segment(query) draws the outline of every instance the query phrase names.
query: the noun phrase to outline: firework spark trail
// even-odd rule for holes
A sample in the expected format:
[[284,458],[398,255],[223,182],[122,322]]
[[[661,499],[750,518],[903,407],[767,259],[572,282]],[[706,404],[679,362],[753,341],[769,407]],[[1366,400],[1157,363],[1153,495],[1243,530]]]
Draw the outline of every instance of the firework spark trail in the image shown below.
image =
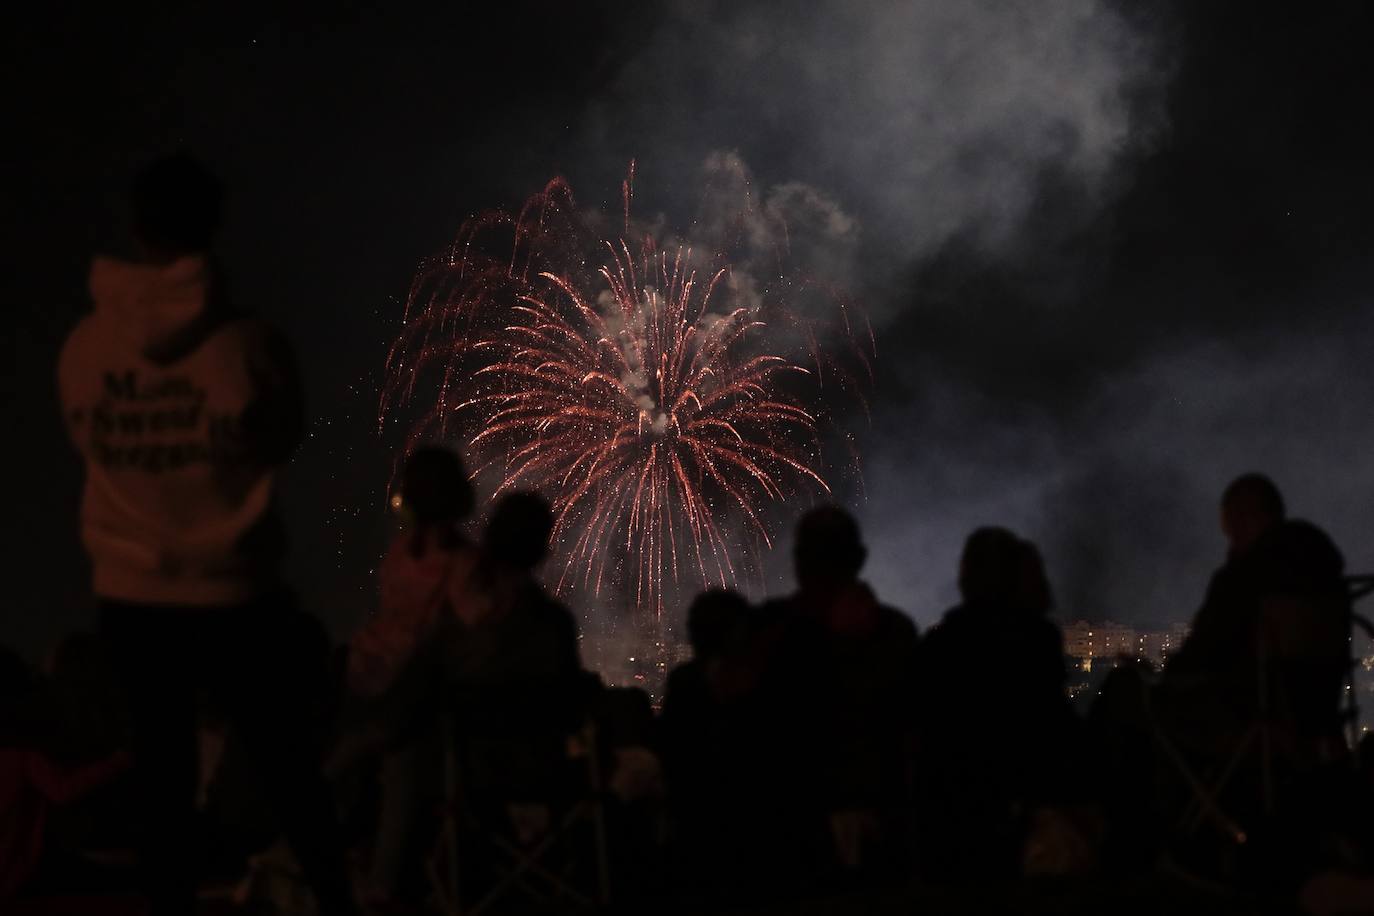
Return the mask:
[[[402,331],[388,354],[379,423],[435,384],[435,398],[409,430],[405,453],[425,439],[462,435],[476,475],[497,474],[496,495],[517,488],[537,489],[553,502],[560,589],[577,584],[599,593],[609,585],[630,590],[638,607],[662,615],[665,573],[675,581],[689,568],[703,584],[733,585],[739,577],[738,561],[756,545],[772,545],[764,506],[805,492],[830,493],[820,465],[824,417],[798,393],[803,380],[818,386],[827,373],[851,391],[857,385],[816,344],[816,331],[784,310],[729,302],[729,265],[718,255],[704,273],[690,249],[660,250],[649,235],[632,247],[624,236],[589,247],[566,184],[557,179],[526,203],[517,217],[492,212],[467,222],[448,254],[423,266],[410,289]],[[787,326],[801,329],[810,358],[806,367],[765,348]],[[513,232],[509,256],[485,251],[488,234]],[[624,185],[625,236],[629,236],[633,167]],[[850,343],[849,316],[842,299],[834,296]]]

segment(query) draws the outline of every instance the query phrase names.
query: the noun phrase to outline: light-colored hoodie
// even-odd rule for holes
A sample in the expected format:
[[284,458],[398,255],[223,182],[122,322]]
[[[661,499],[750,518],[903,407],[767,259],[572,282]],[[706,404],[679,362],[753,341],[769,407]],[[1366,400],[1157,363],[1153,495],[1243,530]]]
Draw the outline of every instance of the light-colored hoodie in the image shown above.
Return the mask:
[[262,323],[212,307],[210,267],[203,257],[185,257],[160,266],[96,258],[89,281],[95,310],[78,324],[63,347],[57,375],[68,431],[87,464],[81,517],[83,541],[93,561],[93,586],[97,597],[139,603],[200,606],[230,605],[250,600],[275,586],[284,542],[273,508],[274,473],[295,446],[301,427],[300,387],[288,345]]

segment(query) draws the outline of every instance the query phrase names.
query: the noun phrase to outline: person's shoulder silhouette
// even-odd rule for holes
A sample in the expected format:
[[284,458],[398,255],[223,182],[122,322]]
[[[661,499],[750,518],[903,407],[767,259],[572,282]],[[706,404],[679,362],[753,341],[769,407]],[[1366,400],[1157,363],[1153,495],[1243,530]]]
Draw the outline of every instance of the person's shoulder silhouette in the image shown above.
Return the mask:
[[1343,589],[1344,559],[1329,535],[1314,524],[1301,520],[1286,520],[1267,535],[1257,549],[1265,561],[1259,574],[1262,588],[1269,591],[1292,594],[1315,594]]

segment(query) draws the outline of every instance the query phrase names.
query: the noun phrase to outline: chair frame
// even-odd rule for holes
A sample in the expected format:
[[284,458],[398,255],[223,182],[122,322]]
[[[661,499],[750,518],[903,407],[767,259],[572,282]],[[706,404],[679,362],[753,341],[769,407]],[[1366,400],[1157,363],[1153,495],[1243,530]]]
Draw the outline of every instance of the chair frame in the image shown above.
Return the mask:
[[[1266,815],[1273,815],[1277,806],[1274,773],[1274,726],[1271,715],[1273,686],[1270,681],[1269,658],[1265,641],[1260,640],[1257,658],[1257,714],[1210,781],[1205,780],[1150,714],[1151,728],[1156,745],[1184,781],[1191,793],[1189,802],[1179,816],[1175,827],[1191,835],[1208,821],[1237,846],[1248,842],[1248,834],[1242,825],[1222,808],[1220,797],[1251,753],[1259,757],[1262,807]],[[1374,623],[1354,611],[1355,601],[1374,593],[1374,575],[1345,576],[1348,626],[1352,648],[1355,631],[1362,631],[1374,640]],[[1342,714],[1348,746],[1353,749],[1358,741],[1359,712],[1355,675],[1358,662],[1352,651],[1347,656]]]
[[[461,757],[462,740],[449,716],[443,721],[444,747],[444,802],[439,840],[427,864],[431,888],[444,916],[478,916],[516,889],[541,903],[562,896],[585,910],[605,905],[611,898],[603,788],[598,757],[595,725],[588,721],[573,735],[580,753],[568,755],[580,759],[585,765],[588,789],[586,796],[576,799],[533,845],[525,848],[479,823],[466,802]],[[594,889],[583,889],[545,865],[546,859],[582,822],[590,822],[596,875]],[[474,832],[508,860],[496,883],[470,904],[465,899],[462,876],[464,850],[463,837]]]

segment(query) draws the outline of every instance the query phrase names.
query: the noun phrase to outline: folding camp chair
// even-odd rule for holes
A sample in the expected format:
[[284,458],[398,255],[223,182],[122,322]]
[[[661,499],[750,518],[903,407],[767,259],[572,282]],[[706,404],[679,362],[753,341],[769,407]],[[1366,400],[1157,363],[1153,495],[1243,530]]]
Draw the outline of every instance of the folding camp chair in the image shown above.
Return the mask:
[[[1152,716],[1155,744],[1188,789],[1190,796],[1175,825],[1182,834],[1191,835],[1208,823],[1237,846],[1248,842],[1247,816],[1227,809],[1222,800],[1246,765],[1257,778],[1258,812],[1265,817],[1273,816],[1278,808],[1276,767],[1307,769],[1329,763],[1348,752],[1356,737],[1358,714],[1353,633],[1357,630],[1374,637],[1370,622],[1353,611],[1354,602],[1374,591],[1374,576],[1347,576],[1344,594],[1326,599],[1274,600],[1265,603],[1257,643],[1255,715],[1226,753],[1216,759],[1212,771],[1204,773]],[[1344,749],[1330,746],[1330,737],[1347,732],[1349,744]],[[1335,720],[1319,721],[1322,709],[1339,709]]]
[[545,803],[550,813],[549,822],[537,836],[524,838],[513,832],[508,819],[501,823],[512,799],[481,797],[489,790],[473,777],[472,761],[474,738],[462,716],[445,716],[445,801],[439,840],[428,865],[431,883],[437,903],[446,916],[476,916],[498,905],[507,895],[518,891],[539,904],[579,910],[605,904],[610,896],[603,797],[594,726],[586,722],[570,734],[559,735],[565,756],[553,763],[569,790],[552,792],[559,797],[519,800]]
[[1234,844],[1241,845],[1247,842],[1248,834],[1238,819],[1225,809],[1220,800],[1240,766],[1256,746],[1259,733],[1258,722],[1247,728],[1233,746],[1231,753],[1209,772],[1203,772],[1154,716],[1146,691],[1146,709],[1155,746],[1161,757],[1186,786],[1189,794],[1188,802],[1179,813],[1174,826],[1176,830],[1186,835],[1194,834],[1204,823],[1208,823]]

